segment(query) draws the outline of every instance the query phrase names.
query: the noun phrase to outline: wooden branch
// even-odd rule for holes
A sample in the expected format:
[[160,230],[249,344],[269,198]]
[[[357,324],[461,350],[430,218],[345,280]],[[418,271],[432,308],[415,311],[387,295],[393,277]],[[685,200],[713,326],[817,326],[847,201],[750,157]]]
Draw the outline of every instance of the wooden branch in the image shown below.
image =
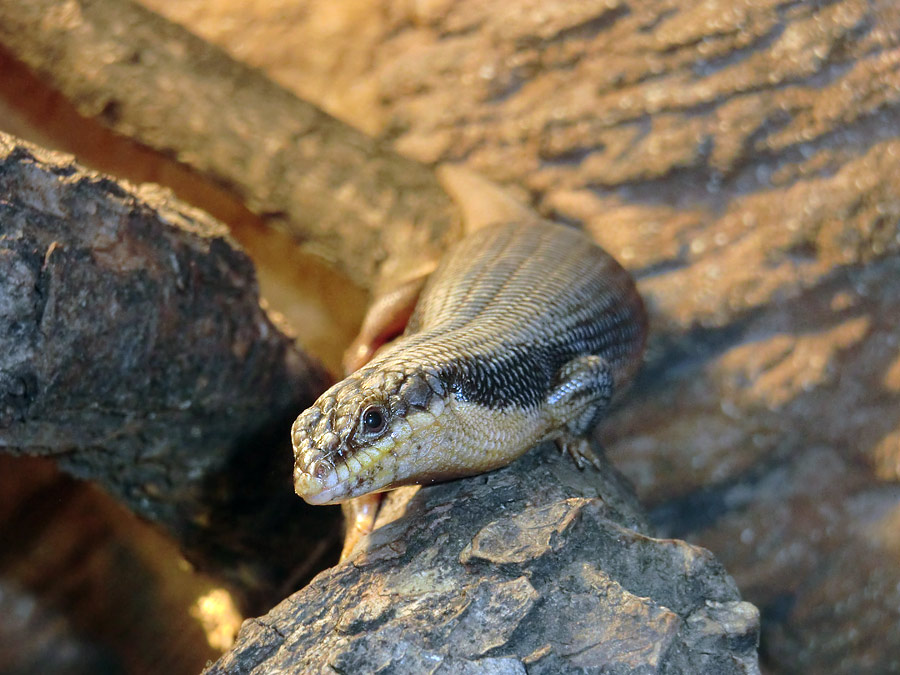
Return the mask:
[[74,475],[95,480],[135,511],[172,531],[197,563],[239,574],[242,589],[264,593],[283,581],[310,551],[323,556],[335,520],[318,510],[311,520],[290,487],[289,421],[327,384],[325,373],[272,323],[260,306],[253,267],[221,225],[151,185],[136,189],[81,168],[69,159],[0,135],[0,448],[13,454],[50,455]]
[[79,0],[62,4],[52,0],[0,0],[0,43],[69,98],[83,115],[100,119],[116,131],[177,159],[235,192],[249,208],[273,224],[285,226],[311,249],[335,263],[361,285],[371,288],[381,278],[392,279],[410,263],[437,256],[443,244],[455,235],[456,211],[427,168],[399,156],[375,141],[277,86],[260,74],[180,27],[128,0]]

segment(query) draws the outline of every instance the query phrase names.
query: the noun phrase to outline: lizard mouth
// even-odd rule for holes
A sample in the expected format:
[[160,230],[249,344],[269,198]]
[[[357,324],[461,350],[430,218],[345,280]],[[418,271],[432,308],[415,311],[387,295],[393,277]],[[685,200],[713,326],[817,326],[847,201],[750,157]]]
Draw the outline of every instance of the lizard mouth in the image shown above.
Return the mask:
[[345,497],[342,491],[338,473],[327,461],[319,460],[312,463],[306,468],[295,464],[293,479],[296,494],[312,505],[322,505],[335,503],[342,501]]

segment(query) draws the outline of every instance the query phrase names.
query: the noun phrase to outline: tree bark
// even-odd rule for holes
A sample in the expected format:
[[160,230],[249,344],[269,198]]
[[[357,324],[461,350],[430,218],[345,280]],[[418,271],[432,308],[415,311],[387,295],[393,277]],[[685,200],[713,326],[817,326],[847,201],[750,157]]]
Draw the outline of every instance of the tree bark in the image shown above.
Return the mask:
[[272,322],[260,306],[253,266],[220,224],[155,187],[134,188],[81,168],[70,159],[0,135],[0,448],[15,454],[51,456],[69,473],[96,481],[137,513],[169,529],[196,563],[232,578],[244,592],[266,594],[305,564],[317,565],[333,538],[334,519],[304,508],[290,487],[291,457],[287,433],[291,420],[328,383],[324,371]]
[[206,671],[207,675],[259,672],[521,673],[608,672],[757,674],[758,610],[740,600],[736,586],[708,551],[681,542],[647,537],[647,524],[626,482],[611,466],[580,471],[551,444],[545,444],[508,467],[481,477],[421,489],[407,488],[392,493],[374,531],[344,563],[319,575],[312,583],[261,617],[244,623],[234,648]]

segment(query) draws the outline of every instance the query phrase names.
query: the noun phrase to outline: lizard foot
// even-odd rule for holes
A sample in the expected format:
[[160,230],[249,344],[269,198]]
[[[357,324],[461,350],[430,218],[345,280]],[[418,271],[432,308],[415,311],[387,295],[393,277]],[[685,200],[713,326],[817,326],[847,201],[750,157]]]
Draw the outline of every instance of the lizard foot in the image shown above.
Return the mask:
[[578,468],[582,470],[589,464],[598,470],[602,469],[603,464],[600,458],[591,446],[590,442],[586,438],[568,435],[556,439],[557,445],[561,452],[570,456],[573,460]]

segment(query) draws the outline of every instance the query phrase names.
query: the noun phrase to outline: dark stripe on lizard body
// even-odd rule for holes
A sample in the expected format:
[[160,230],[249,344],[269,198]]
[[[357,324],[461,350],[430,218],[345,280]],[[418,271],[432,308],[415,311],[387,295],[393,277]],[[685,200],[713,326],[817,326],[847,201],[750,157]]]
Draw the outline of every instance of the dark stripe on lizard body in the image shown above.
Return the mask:
[[440,377],[468,400],[496,409],[512,405],[532,407],[542,402],[562,365],[581,354],[597,354],[610,363],[616,382],[628,378],[636,364],[634,354],[641,351],[646,329],[642,306],[628,274],[615,261],[576,230],[549,223],[522,231],[522,226],[510,225],[475,233],[432,275],[406,332],[414,336],[397,356],[415,362],[428,362]]

